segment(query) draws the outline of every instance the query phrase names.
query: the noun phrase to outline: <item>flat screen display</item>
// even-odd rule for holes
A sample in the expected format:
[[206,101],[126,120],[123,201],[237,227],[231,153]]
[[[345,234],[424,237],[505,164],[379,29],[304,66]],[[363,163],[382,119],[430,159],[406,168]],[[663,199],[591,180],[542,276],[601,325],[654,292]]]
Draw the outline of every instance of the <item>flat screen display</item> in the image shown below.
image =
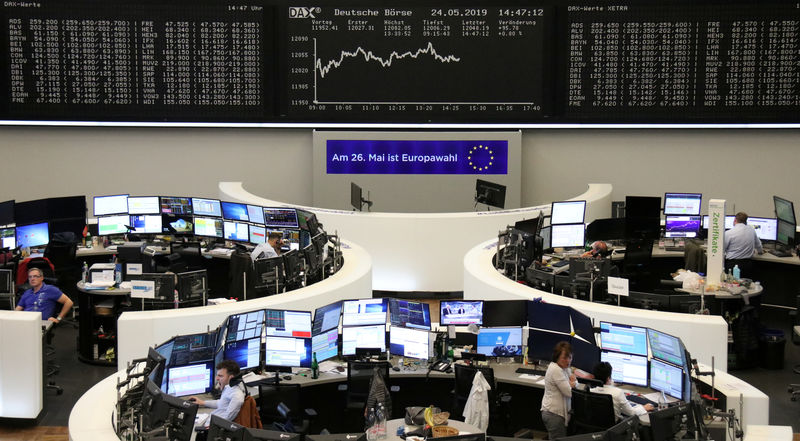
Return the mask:
[[551,209],[551,225],[562,224],[567,224],[584,223],[584,220],[586,201],[563,201],[561,202],[553,202]]
[[701,216],[686,216],[667,216],[665,220],[665,237],[671,238],[676,237],[684,237],[691,238],[696,237],[701,225]]
[[493,328],[480,328],[477,337],[477,353],[493,357],[510,357],[522,355],[522,327],[495,327]]
[[542,302],[543,301],[530,301],[527,306],[529,327],[564,333],[570,333],[571,329],[570,314],[570,308],[566,306]]
[[128,197],[127,202],[128,206],[127,213],[132,215],[155,214],[160,214],[159,196],[141,196],[139,197]]
[[162,216],[157,214],[158,215],[130,215],[130,226],[134,227],[133,233],[146,234],[158,234],[162,232]]
[[49,240],[49,226],[47,222],[43,222],[41,223],[18,226],[16,228],[16,244],[19,248],[43,246],[48,244]]
[[224,238],[227,240],[240,241],[247,242],[249,239],[249,233],[248,224],[240,222],[224,221]]
[[483,301],[440,301],[440,325],[467,325],[472,324],[481,325],[483,322]]
[[194,231],[194,221],[192,215],[184,215],[166,214],[162,213],[162,232],[165,233],[179,235],[191,235]]
[[311,312],[307,311],[297,311],[283,310],[267,309],[265,313],[266,336],[297,337],[309,338],[312,336],[311,329]]
[[264,211],[263,207],[259,206],[251,205],[246,205],[249,221],[253,223],[264,224]]
[[653,329],[648,328],[647,333],[652,356],[661,360],[678,365],[684,365],[684,348],[679,338]]
[[312,354],[316,353],[318,363],[338,356],[338,327],[315,335],[312,338]]
[[777,237],[776,242],[785,245],[789,245],[794,242],[795,234],[796,236],[796,228],[795,224],[789,223],[779,219],[777,221]]
[[342,311],[343,316],[342,322],[343,326],[379,325],[385,325],[386,321],[387,305],[386,299],[380,298],[375,299],[370,299],[348,300],[343,301]]
[[196,198],[192,198],[192,207],[194,215],[205,216],[221,217],[222,215],[220,201],[215,199]]
[[283,337],[267,336],[265,343],[265,366],[295,367],[311,367],[311,338],[301,338]]
[[385,323],[378,325],[346,327],[342,329],[342,356],[356,355],[356,349],[378,349],[382,352],[386,352],[386,334]]
[[174,396],[181,396],[202,394],[212,390],[215,373],[212,361],[201,363],[169,368],[167,375],[168,382],[167,393]]
[[[729,230],[729,229],[733,228],[735,216],[730,215],[725,217],[724,222],[724,226],[725,230]],[[702,218],[702,228],[707,230],[709,227],[709,216],[705,214]]]
[[683,398],[684,377],[682,368],[666,363],[654,358],[650,362],[650,378],[649,385],[652,389],[663,392],[668,395],[679,400]]
[[425,330],[407,328],[395,326],[390,326],[390,353],[393,355],[410,358],[427,360],[429,356],[429,332]]
[[312,327],[312,334],[316,335],[320,333],[334,328],[338,329],[342,307],[342,302],[336,302],[316,309],[314,315],[314,319]]
[[647,355],[647,337],[646,328],[606,322],[600,322],[600,335],[601,349],[610,351],[621,352],[645,356]]
[[119,214],[128,213],[128,194],[124,194],[122,195],[98,196],[93,197],[93,211],[95,216],[101,216]]
[[15,206],[15,200],[7,200],[9,201],[0,202],[0,225],[6,225],[10,224],[15,223],[15,212],[14,214]]
[[396,299],[389,299],[389,308],[390,324],[394,326],[406,327],[419,329],[430,330],[431,326],[431,320],[429,304],[424,302],[420,302]]
[[288,228],[298,228],[298,219],[296,210],[293,208],[264,208],[263,212],[264,216],[264,220],[263,222],[267,227]]
[[223,358],[237,362],[241,369],[252,369],[260,367],[261,353],[261,336],[253,338],[225,343],[224,349]]
[[648,361],[646,356],[642,356],[622,353],[617,352],[601,351],[601,361],[610,363],[612,367],[612,378],[615,383],[620,383],[636,385],[646,387],[648,384]]
[[256,310],[250,312],[235,314],[228,317],[227,322],[227,327],[226,342],[249,339],[256,337],[261,337],[264,324],[265,310]]
[[551,236],[550,240],[552,248],[566,248],[583,247],[585,244],[584,233],[585,235],[585,229],[584,224],[563,224],[561,225],[552,225],[550,231]]
[[664,200],[664,215],[700,215],[702,198],[702,194],[692,193],[666,193]]
[[238,203],[228,202],[222,201],[222,214],[225,220],[249,221],[248,211],[246,205]]
[[103,236],[117,234],[125,234],[128,230],[127,226],[130,224],[130,215],[119,215],[117,216],[112,216],[100,217],[97,219],[98,231],[98,235]]
[[777,241],[777,218],[770,218],[748,217],[747,224],[754,228],[758,237],[762,241]]
[[161,213],[164,214],[181,215],[192,215],[193,213],[191,201],[191,198],[186,197],[166,196],[159,197]]
[[790,201],[777,196],[773,196],[776,218],[792,224],[796,224],[796,220],[793,205],[794,204]]
[[249,227],[249,242],[256,244],[265,243],[267,239],[267,231],[265,227],[258,225],[254,225],[250,224]]
[[0,228],[0,248],[5,248],[12,249],[16,248],[16,236],[14,227],[7,228]]
[[223,220],[219,218],[203,217],[194,217],[194,234],[198,236],[214,237],[221,238],[223,237]]
[[528,322],[527,300],[504,300],[502,301],[484,301],[483,312],[483,326],[489,327],[510,326],[526,326]]

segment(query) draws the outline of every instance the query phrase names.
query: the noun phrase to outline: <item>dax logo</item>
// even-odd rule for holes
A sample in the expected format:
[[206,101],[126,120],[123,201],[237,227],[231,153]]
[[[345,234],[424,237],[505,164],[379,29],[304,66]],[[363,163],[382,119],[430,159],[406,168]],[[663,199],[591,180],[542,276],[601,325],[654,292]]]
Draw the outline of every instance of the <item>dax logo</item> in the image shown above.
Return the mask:
[[321,13],[321,7],[289,7],[289,18],[297,18],[301,19],[306,18],[316,18],[315,15]]

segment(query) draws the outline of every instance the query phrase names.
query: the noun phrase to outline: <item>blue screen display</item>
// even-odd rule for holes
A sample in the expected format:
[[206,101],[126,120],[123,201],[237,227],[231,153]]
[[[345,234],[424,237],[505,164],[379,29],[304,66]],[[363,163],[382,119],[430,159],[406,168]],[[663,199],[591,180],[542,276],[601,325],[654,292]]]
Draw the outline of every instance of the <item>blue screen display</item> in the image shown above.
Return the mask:
[[508,142],[504,140],[381,140],[327,140],[327,174],[507,174]]
[[246,205],[237,203],[227,202],[221,202],[222,208],[223,219],[233,220],[249,221],[248,211]]
[[486,356],[505,357],[517,356],[522,355],[522,327],[511,327],[501,328],[480,328],[477,339],[477,352]]
[[683,365],[683,360],[684,350],[680,340],[676,337],[652,329],[648,329],[648,337],[653,357],[678,365]]
[[257,368],[260,364],[260,359],[261,337],[256,337],[254,338],[227,343],[224,348],[224,359],[229,359],[237,362],[241,369]]
[[316,353],[318,362],[320,362],[338,356],[338,329],[335,328],[312,337],[312,353]]
[[234,222],[224,221],[223,228],[224,238],[228,240],[239,241],[245,241],[245,242],[249,240],[249,231],[248,224],[238,222]]
[[683,388],[684,382],[683,371],[681,368],[662,362],[657,359],[650,360],[650,387],[655,390],[664,392],[666,394],[678,399],[683,399]]
[[295,367],[311,367],[311,338],[303,338],[281,337],[267,336],[265,344],[265,366],[272,366]]
[[647,356],[647,336],[645,328],[611,323],[607,322],[600,322],[600,334],[601,348],[605,350]]
[[250,222],[262,224],[264,223],[264,210],[262,206],[246,205],[249,219]]
[[16,226],[16,246],[20,248],[42,246],[48,244],[49,240],[49,230],[47,221],[42,223],[20,226]]

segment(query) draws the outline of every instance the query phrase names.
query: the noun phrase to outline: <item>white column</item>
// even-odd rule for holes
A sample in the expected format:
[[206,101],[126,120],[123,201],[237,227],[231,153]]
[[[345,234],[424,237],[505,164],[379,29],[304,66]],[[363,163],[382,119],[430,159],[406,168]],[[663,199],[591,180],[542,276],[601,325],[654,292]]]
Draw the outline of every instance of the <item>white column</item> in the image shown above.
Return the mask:
[[724,271],[724,260],[725,256],[724,249],[724,238],[725,230],[724,226],[725,212],[725,200],[717,199],[710,199],[708,209],[709,221],[707,255],[706,281],[707,285],[718,284]]

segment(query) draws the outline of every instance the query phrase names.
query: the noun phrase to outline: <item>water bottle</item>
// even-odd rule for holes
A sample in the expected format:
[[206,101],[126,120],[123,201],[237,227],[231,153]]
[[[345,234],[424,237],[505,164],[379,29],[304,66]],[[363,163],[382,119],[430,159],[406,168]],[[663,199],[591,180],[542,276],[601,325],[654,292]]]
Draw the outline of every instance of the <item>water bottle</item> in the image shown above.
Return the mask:
[[312,370],[312,379],[317,379],[319,374],[319,365],[317,359],[316,353],[315,351],[312,355],[311,372]]
[[368,410],[366,421],[366,431],[367,441],[376,441],[376,429],[377,431],[376,422],[376,412],[374,406]]
[[88,283],[89,281],[88,277],[89,275],[89,271],[88,266],[86,261],[83,262],[82,271],[82,280],[84,284]]
[[379,403],[376,415],[377,439],[386,439],[387,436],[386,431],[386,412],[384,408],[383,403]]
[[179,308],[179,295],[177,290],[174,290],[174,308],[177,309]]
[[88,248],[92,248],[92,240],[91,235],[87,230],[85,237],[85,247]]
[[116,263],[115,266],[115,283],[118,287],[121,284],[122,280],[122,264],[120,263]]
[[735,265],[732,272],[734,280],[739,280],[740,278],[740,268],[738,267],[738,263],[737,265]]

